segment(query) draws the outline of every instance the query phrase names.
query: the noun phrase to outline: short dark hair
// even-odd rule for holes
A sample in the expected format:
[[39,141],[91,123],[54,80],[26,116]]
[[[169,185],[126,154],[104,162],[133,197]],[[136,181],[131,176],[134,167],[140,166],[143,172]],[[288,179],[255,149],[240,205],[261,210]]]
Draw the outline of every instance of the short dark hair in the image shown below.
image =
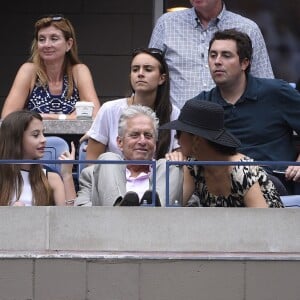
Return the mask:
[[253,51],[252,42],[250,38],[247,34],[237,30],[233,28],[234,29],[228,29],[221,31],[216,31],[214,35],[209,44],[209,50],[207,51],[210,51],[213,42],[217,40],[234,40],[236,43],[237,48],[237,52],[239,56],[241,62],[245,59],[249,59],[249,65],[247,69],[244,71],[248,74],[250,71],[251,63]]

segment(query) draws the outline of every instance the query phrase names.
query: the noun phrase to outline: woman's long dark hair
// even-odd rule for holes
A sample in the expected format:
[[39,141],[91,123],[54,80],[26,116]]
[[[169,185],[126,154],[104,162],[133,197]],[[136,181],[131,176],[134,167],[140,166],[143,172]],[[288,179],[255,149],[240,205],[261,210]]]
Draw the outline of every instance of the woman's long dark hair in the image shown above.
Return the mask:
[[[170,99],[170,89],[169,72],[168,67],[165,61],[161,50],[154,48],[144,48],[140,49],[135,49],[133,52],[132,59],[137,55],[141,53],[145,53],[150,55],[156,59],[160,64],[160,74],[165,74],[165,82],[158,86],[156,97],[154,105],[154,110],[159,120],[159,124],[160,126],[166,123],[170,122],[170,118],[172,111],[172,105]],[[170,145],[171,139],[171,130],[159,130],[156,151],[156,159],[164,158],[166,153],[169,152]],[[133,92],[135,92],[132,87],[131,87]]]

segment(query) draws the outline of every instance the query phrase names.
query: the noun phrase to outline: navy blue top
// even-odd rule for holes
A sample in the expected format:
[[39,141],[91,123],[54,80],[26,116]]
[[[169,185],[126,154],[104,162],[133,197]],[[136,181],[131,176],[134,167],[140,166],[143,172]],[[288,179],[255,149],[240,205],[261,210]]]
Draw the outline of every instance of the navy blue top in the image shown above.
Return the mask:
[[[300,93],[286,82],[279,79],[270,79],[258,78],[248,75],[248,80],[246,90],[239,100],[233,105],[224,101],[217,86],[209,91],[203,91],[194,99],[211,101],[222,105],[225,111],[225,127],[241,141],[242,145],[238,151],[258,161],[295,161],[297,157],[297,152],[293,142],[293,130],[300,134]],[[275,169],[284,169],[284,166],[279,167]]]
[[62,93],[59,95],[52,95],[49,90],[48,86],[45,88],[37,82],[34,87],[27,101],[27,109],[33,111],[40,113],[57,113],[70,114],[74,111],[76,102],[79,101],[79,94],[77,89],[74,85],[74,90],[72,95],[70,99],[67,99],[67,91],[68,83],[67,78],[65,75],[63,79],[63,84]]

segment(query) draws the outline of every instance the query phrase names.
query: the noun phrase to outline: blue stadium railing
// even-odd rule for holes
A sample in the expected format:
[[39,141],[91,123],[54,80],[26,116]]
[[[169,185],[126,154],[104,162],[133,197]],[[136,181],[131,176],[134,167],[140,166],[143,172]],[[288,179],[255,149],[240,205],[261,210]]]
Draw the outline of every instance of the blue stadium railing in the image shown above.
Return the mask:
[[[88,164],[127,164],[150,165],[152,169],[152,204],[147,206],[155,206],[156,177],[156,161],[154,160],[149,161],[133,160],[68,160],[4,160],[0,160],[0,164],[39,164],[43,165],[60,164],[77,164],[81,163]],[[296,166],[300,166],[300,162],[282,161],[270,162],[272,161],[251,161],[243,162],[239,161],[235,162],[221,161],[218,162],[214,161],[166,161],[166,196],[165,202],[167,207],[176,206],[172,203],[170,203],[169,194],[170,190],[169,181],[170,178],[169,169],[171,165],[183,166],[184,165],[201,165],[205,166],[214,165],[248,165],[275,166],[289,166],[293,165]],[[300,195],[292,195],[290,196],[281,196],[285,203],[287,203],[286,207],[300,207]]]
[[53,159],[49,160],[40,159],[38,160],[0,160],[0,164],[38,164],[45,165],[50,166],[48,165],[65,164],[77,164],[81,163],[88,164],[117,164],[146,165],[150,165],[152,169],[152,204],[146,205],[147,206],[155,206],[155,201],[156,197],[155,193],[156,189],[156,161],[154,160],[149,161],[143,160],[121,160],[123,161],[117,160],[57,160]]
[[[250,161],[252,162],[246,161],[243,162],[239,161],[234,162],[232,161],[177,161],[166,161],[166,207],[173,206],[175,204],[170,204],[169,193],[169,170],[171,165],[183,166],[184,165],[197,165],[208,166],[227,165],[231,166],[236,165],[244,165],[248,166],[250,165],[271,166],[276,166],[276,167],[280,166],[284,167],[291,166],[300,166],[300,162],[290,161]],[[300,195],[289,195],[287,196],[281,196],[282,201],[287,203],[286,207],[300,207]]]

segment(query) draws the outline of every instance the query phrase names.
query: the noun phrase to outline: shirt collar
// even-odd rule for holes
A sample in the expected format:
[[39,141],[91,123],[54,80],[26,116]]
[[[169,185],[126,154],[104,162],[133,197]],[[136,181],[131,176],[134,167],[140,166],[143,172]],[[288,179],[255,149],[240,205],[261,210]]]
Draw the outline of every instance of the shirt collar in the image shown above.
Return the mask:
[[[212,23],[216,25],[218,24],[221,19],[222,21],[223,16],[225,15],[225,11],[227,11],[226,8],[225,4],[223,2],[223,6],[221,11],[218,16],[214,19],[209,22]],[[200,20],[199,22],[198,17],[196,11],[194,7],[193,6],[190,10],[191,16],[195,23],[195,27],[199,26],[200,24]]]
[[[243,102],[245,100],[258,101],[257,90],[258,92],[258,86],[257,82],[253,76],[249,74],[247,76],[247,82],[246,89],[244,93],[241,98]],[[221,95],[220,91],[218,87],[214,87],[212,91],[212,96],[217,102],[218,103],[224,106],[229,106],[233,104],[231,104],[225,101]],[[239,99],[237,103],[241,101]]]
[[217,17],[216,19],[218,24],[219,22],[220,21],[224,18],[225,14],[225,13],[227,10],[225,5],[223,2],[223,6],[222,9],[220,13]]
[[257,96],[258,88],[258,84],[254,77],[252,75],[248,74],[247,77],[247,83],[245,93],[244,91],[243,98],[244,98],[248,100],[257,101],[258,99],[258,94]]

